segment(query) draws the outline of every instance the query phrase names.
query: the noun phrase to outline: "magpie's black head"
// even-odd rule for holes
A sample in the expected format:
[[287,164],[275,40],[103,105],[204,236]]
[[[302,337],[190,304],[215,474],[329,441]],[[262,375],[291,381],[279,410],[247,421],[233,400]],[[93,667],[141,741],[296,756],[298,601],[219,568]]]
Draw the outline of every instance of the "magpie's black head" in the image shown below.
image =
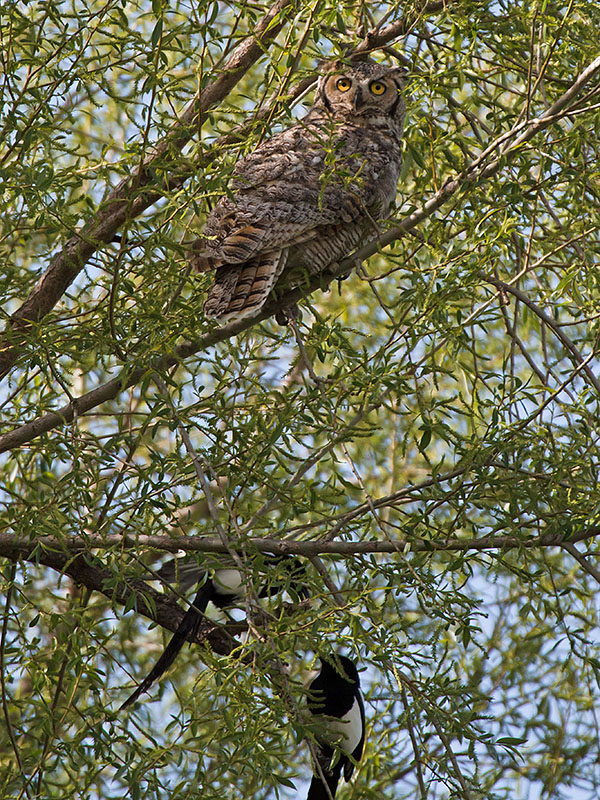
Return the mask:
[[341,677],[350,683],[360,687],[360,681],[358,672],[354,661],[348,657],[343,655],[333,654],[329,656],[321,656],[320,659],[322,666],[321,673],[325,675],[329,674],[338,678]]

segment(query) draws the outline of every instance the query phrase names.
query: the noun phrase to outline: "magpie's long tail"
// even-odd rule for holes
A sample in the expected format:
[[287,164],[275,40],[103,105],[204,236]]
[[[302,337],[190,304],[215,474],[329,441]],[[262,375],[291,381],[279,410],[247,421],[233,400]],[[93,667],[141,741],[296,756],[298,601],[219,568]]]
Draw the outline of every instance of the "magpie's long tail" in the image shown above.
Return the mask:
[[342,765],[340,760],[330,771],[322,770],[325,778],[329,792],[327,790],[320,775],[314,775],[312,779],[307,797],[307,800],[328,800],[335,797],[337,787],[340,777]]
[[192,604],[188,609],[176,631],[171,638],[162,654],[150,672],[137,688],[126,700],[118,710],[122,710],[134,703],[173,663],[188,637],[196,635],[200,626],[203,614],[211,597],[211,586],[209,580],[199,590]]

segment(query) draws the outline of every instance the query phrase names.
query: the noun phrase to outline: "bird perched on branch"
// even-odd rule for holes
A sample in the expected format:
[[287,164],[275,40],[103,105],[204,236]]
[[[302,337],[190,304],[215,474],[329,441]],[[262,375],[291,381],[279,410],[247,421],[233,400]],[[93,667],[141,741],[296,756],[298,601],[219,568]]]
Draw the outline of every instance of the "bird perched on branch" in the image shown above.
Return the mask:
[[321,71],[313,107],[302,120],[285,131],[270,138],[237,163],[229,192],[221,198],[207,218],[201,237],[192,244],[191,263],[199,271],[216,270],[204,307],[205,315],[229,321],[257,315],[276,283],[299,284],[309,276],[326,270],[378,235],[378,220],[387,217],[394,198],[400,171],[405,103],[401,94],[404,71],[368,60],[328,63]]
[[[171,666],[187,639],[194,639],[197,635],[209,602],[221,610],[242,603],[246,593],[243,573],[234,565],[225,564],[215,569],[212,575],[201,569],[196,562],[185,559],[172,559],[155,573],[144,577],[160,580],[168,584],[178,584],[183,592],[200,583],[196,596],[154,667],[138,687],[121,706],[120,711],[132,704]],[[305,580],[306,571],[303,564],[294,556],[262,555],[262,564],[265,570],[262,583],[257,593],[260,598],[268,597],[290,589],[301,600],[308,596]]]
[[346,782],[350,780],[356,763],[362,756],[365,737],[365,713],[358,672],[354,661],[343,655],[334,655],[320,658],[321,670],[308,688],[308,708],[315,717],[323,718],[322,733],[317,735],[318,743],[317,755],[318,765],[310,785],[307,800],[329,800],[334,797],[342,771]]

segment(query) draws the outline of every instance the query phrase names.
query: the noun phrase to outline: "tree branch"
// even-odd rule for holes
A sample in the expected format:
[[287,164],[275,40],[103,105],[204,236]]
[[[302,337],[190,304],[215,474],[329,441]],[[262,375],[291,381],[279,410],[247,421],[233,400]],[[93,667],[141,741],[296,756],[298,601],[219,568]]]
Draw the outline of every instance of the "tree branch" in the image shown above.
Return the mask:
[[[531,549],[571,545],[577,542],[595,538],[600,535],[600,526],[591,526],[572,534],[547,533],[526,539],[508,535],[493,535],[467,539],[426,539],[415,537],[391,540],[343,541],[298,541],[267,538],[252,538],[244,541],[244,550],[238,548],[237,552],[244,554],[253,548],[262,553],[310,557],[318,555],[358,555],[375,553],[390,554],[401,552],[480,552],[517,549]],[[66,559],[96,549],[103,550],[116,547],[136,549],[142,547],[168,552],[228,553],[236,548],[215,536],[196,536],[172,537],[167,535],[91,534],[71,537],[67,540],[44,536],[34,543],[4,532],[0,537],[0,556],[13,560],[22,558],[33,563],[41,563],[69,574],[77,580],[112,597],[112,593],[102,589],[103,581],[114,583],[114,574],[106,570],[94,573],[99,567],[87,565],[94,584],[80,579],[87,574],[79,565],[75,574],[65,567]],[[149,589],[143,581],[132,580],[118,592],[118,602],[125,603],[132,590],[145,592],[153,603],[164,596]],[[56,562],[48,555],[40,556],[40,546],[45,550],[57,552]],[[140,613],[156,618],[140,609]]]
[[552,317],[547,314],[521,290],[509,283],[500,280],[483,272],[478,272],[479,276],[485,281],[505,292],[509,293],[518,299],[532,311],[546,326],[552,330],[555,335],[568,352],[572,355],[574,361],[586,375],[600,396],[600,382],[596,377],[593,371],[576,346]]
[[566,550],[580,565],[583,569],[595,579],[598,584],[600,584],[600,571],[593,564],[589,562],[582,553],[580,553],[574,545],[571,539],[570,540],[561,544],[562,548]]
[[[175,601],[158,592],[139,579],[120,580],[113,571],[101,565],[97,558],[89,554],[89,548],[72,549],[57,540],[30,542],[18,542],[15,538],[5,534],[1,538],[0,554],[12,561],[25,560],[35,564],[42,564],[62,574],[67,574],[77,583],[99,592],[118,605],[126,605],[132,602],[136,612],[172,631],[176,631],[186,612]],[[222,626],[216,626],[203,618],[197,637],[191,641],[208,643],[213,651],[222,655],[228,655],[237,644]]]

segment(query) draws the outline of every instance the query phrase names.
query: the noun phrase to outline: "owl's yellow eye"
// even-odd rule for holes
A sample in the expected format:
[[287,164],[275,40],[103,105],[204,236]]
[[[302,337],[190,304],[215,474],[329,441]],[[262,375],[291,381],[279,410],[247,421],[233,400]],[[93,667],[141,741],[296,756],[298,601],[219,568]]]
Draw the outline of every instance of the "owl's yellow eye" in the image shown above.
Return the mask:
[[339,78],[336,83],[336,88],[341,92],[345,92],[349,90],[351,86],[351,81],[346,78]]
[[377,81],[373,81],[370,85],[370,90],[375,96],[380,96],[384,94],[387,88],[385,84],[381,82]]

